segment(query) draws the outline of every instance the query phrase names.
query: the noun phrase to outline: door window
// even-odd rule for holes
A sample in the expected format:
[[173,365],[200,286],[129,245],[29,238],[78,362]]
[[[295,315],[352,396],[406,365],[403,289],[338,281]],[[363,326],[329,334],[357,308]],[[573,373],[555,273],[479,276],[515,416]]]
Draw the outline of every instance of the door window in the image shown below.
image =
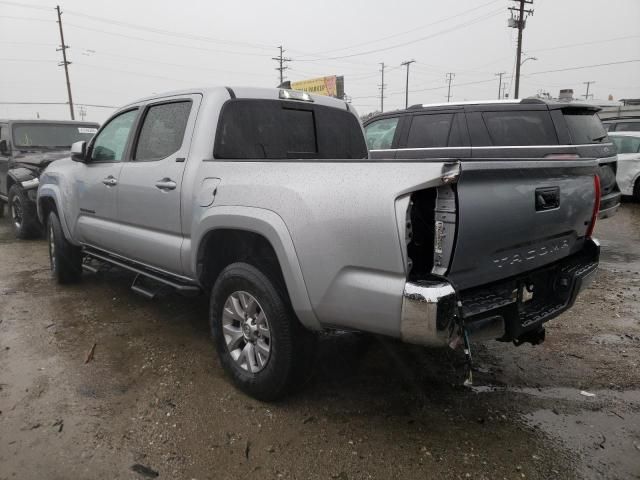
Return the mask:
[[622,136],[612,136],[611,139],[616,146],[619,154],[625,154],[640,153],[640,137]]
[[447,147],[449,135],[453,118],[453,114],[433,114],[429,115],[417,115],[413,117],[407,141],[407,148],[430,148]]
[[365,133],[367,145],[370,150],[376,150],[391,149],[395,134],[399,121],[399,117],[391,118],[382,119],[372,123],[365,127]]
[[118,162],[122,161],[124,152],[133,123],[137,115],[137,108],[123,113],[113,118],[98,134],[92,147],[91,160],[95,162]]
[[144,118],[133,158],[137,161],[150,161],[164,159],[180,150],[183,140],[191,108],[191,101],[182,101],[156,105],[149,107]]

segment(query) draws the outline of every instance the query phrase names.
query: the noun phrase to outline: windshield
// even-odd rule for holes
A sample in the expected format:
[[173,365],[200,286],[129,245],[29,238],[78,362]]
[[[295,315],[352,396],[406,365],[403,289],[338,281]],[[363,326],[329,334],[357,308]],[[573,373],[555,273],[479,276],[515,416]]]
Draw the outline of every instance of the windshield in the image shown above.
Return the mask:
[[17,148],[31,148],[35,147],[56,148],[69,148],[74,142],[90,140],[97,131],[97,124],[14,124],[13,129],[13,145]]
[[588,110],[583,110],[569,109],[564,111],[564,117],[566,120],[573,145],[601,143],[604,141],[608,141],[607,132],[603,126],[601,121],[595,112]]

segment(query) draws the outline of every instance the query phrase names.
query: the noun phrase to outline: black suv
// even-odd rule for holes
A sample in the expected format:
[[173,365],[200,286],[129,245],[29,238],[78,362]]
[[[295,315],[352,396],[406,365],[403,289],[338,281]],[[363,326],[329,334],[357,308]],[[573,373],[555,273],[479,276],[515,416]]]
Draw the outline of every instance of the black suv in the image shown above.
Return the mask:
[[31,238],[41,234],[42,229],[37,216],[35,199],[41,173],[52,161],[69,156],[71,144],[77,141],[90,140],[96,132],[99,125],[97,123],[72,121],[26,120],[0,120],[0,218],[4,213],[4,203],[8,204],[16,236],[20,238]]
[[427,105],[415,105],[405,110],[389,112],[373,117],[364,123],[367,144],[372,158],[422,159],[427,158],[441,159],[446,157],[485,160],[498,160],[505,158],[561,160],[583,157],[599,159],[600,165],[601,200],[600,213],[601,218],[613,215],[619,206],[621,195],[616,183],[617,156],[615,146],[610,142],[597,114],[600,108],[588,105],[547,102],[536,99],[451,103]]

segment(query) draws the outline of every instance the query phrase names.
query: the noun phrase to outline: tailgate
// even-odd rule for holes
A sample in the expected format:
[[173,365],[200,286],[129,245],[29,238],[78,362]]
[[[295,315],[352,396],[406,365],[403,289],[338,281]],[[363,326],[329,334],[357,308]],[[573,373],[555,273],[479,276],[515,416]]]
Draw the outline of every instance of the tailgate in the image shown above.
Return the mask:
[[595,196],[594,176],[598,165],[597,160],[524,160],[502,161],[474,161],[461,163],[461,171],[457,187],[457,222],[455,246],[447,277],[459,290],[488,283],[532,270],[556,261],[576,252],[582,248],[587,230],[592,218]]

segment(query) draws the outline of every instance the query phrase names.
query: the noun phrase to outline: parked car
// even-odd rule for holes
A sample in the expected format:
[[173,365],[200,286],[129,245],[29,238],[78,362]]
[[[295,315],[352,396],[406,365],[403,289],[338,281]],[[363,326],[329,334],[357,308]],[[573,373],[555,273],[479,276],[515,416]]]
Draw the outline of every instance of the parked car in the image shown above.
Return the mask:
[[97,130],[99,124],[88,122],[35,120],[0,120],[0,216],[4,215],[4,203],[7,203],[15,233],[18,238],[30,238],[42,234],[42,227],[38,220],[35,199],[41,171],[54,160],[69,156],[71,144],[77,141],[89,140]]
[[518,100],[475,102],[464,102],[424,105],[415,105],[406,110],[389,112],[369,119],[364,124],[367,141],[373,158],[385,158],[408,159],[452,157],[475,161],[508,159],[597,158],[600,164],[601,197],[600,218],[612,216],[620,205],[621,194],[616,184],[616,160],[615,149],[609,140],[597,115],[599,108],[588,105],[548,102],[538,99]]
[[631,131],[640,132],[640,117],[618,117],[614,118],[606,119],[602,121],[603,125],[608,132],[622,132]]
[[634,132],[616,132],[609,133],[609,137],[617,147],[618,155],[617,183],[623,195],[633,196],[636,201],[640,201],[640,131]]
[[579,291],[593,278],[599,259],[599,245],[592,237],[600,198],[597,160],[567,154],[559,148],[555,157],[530,162],[518,151],[509,159],[478,161],[451,151],[445,158],[383,159],[369,159],[362,128],[353,107],[337,99],[282,89],[215,88],[156,95],[128,105],[114,114],[91,141],[73,144],[71,158],[52,163],[42,175],[38,195],[38,214],[46,225],[52,272],[58,283],[78,281],[83,269],[96,272],[104,264],[119,266],[137,273],[132,289],[151,298],[160,284],[184,291],[210,294],[209,322],[222,366],[240,390],[263,400],[276,399],[298,383],[309,368],[318,331],[334,329],[375,333],[426,346],[467,345],[468,335],[517,343],[544,341],[544,323],[572,306]]

